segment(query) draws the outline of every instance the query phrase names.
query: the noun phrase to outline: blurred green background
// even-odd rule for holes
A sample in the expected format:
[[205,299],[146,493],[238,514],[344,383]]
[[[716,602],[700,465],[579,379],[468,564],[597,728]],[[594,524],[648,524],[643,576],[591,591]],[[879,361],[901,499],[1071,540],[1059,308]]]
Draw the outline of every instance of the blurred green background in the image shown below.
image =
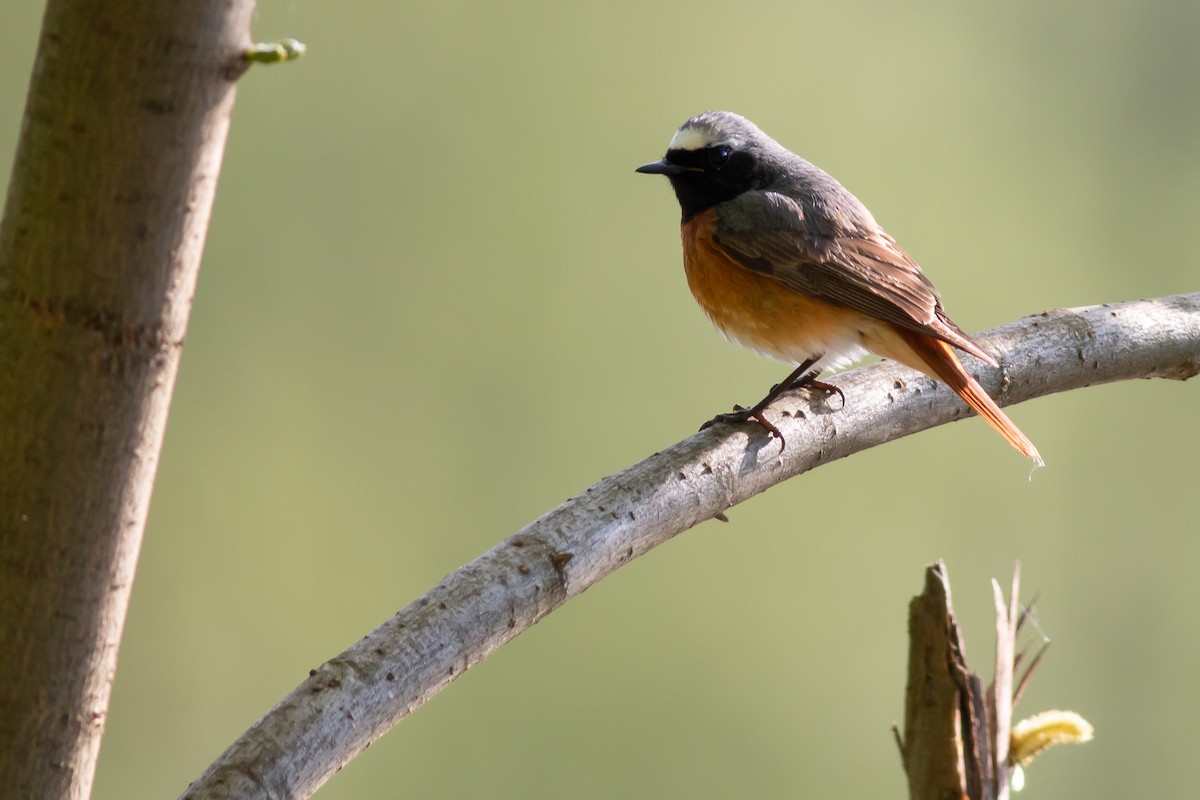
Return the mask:
[[[228,743],[319,665],[455,569],[588,484],[688,435],[714,412],[757,398],[785,369],[721,341],[688,296],[681,270],[676,205],[665,181],[633,174],[691,113],[733,108],[847,184],[938,284],[956,321],[974,331],[1045,309],[1197,290],[1200,268],[1200,3],[1002,3],[342,3],[299,0],[260,3],[255,38],[299,37],[310,49],[299,64],[251,70],[242,81],[121,657],[95,796],[102,799],[175,797]],[[1006,579],[1018,558],[1053,649],[1017,712],[1077,709],[1097,726],[1095,743],[1047,755],[1030,769],[1024,797],[1165,797],[1193,788],[1200,740],[1200,539],[1197,528],[1200,385],[1157,381],[1099,387],[1034,401],[1011,412],[1050,463],[1028,483],[1027,465],[978,419],[947,426],[820,469],[731,511],[732,524],[708,523],[622,570],[477,667],[334,777],[319,797],[533,798],[904,797],[904,779],[888,726],[903,715],[906,610],[928,560],[946,558],[973,667],[991,675],[990,577]],[[6,185],[40,19],[35,2],[0,6],[0,177]]]

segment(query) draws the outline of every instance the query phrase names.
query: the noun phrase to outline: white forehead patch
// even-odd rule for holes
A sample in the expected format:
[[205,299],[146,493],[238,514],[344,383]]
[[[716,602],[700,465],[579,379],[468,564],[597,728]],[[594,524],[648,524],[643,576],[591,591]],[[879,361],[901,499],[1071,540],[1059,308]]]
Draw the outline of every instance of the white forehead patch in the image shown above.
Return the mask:
[[708,147],[712,144],[710,131],[700,126],[683,127],[675,133],[668,146],[668,150],[675,150],[696,151]]

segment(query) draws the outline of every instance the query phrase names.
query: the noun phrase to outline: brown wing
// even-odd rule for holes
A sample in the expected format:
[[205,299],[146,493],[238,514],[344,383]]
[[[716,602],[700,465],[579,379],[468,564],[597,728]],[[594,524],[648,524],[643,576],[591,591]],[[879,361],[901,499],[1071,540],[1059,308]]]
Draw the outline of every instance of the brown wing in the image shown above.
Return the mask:
[[944,313],[937,290],[912,258],[868,218],[851,217],[851,211],[824,211],[824,218],[811,220],[800,203],[775,192],[748,192],[718,207],[716,243],[732,258],[746,268],[772,277],[788,288],[940,339],[995,365],[994,359],[977,345]]

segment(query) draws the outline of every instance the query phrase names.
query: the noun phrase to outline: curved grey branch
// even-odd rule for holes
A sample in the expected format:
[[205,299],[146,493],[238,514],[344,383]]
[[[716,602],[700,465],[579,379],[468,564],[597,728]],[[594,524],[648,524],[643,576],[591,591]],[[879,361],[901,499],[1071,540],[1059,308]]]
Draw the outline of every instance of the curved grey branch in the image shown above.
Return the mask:
[[[775,404],[772,415],[789,442],[785,452],[757,426],[715,426],[603,480],[549,512],[443,580],[429,592],[318,669],[228,748],[184,793],[185,800],[221,798],[305,798],[361,750],[475,664],[603,577],[667,540],[786,479],[885,442],[970,415],[955,394],[922,375],[887,361],[842,374],[836,381],[847,397],[847,405],[802,393]],[[1157,377],[1183,380],[1200,373],[1200,296],[1199,292],[1156,299],[1047,312],[985,333],[977,339],[1002,362],[999,371],[972,361],[981,383],[1003,405],[1081,387],[1120,380]]]

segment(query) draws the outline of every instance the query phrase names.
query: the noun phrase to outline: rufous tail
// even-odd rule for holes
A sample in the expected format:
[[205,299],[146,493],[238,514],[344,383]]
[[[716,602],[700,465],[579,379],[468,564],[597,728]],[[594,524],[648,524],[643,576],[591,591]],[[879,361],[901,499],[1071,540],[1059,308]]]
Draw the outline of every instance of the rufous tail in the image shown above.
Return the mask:
[[916,356],[923,362],[925,372],[943,381],[1017,450],[1040,466],[1044,466],[1044,462],[1035,446],[998,406],[977,381],[968,374],[958,359],[951,345],[927,335],[897,328],[896,332],[900,334]]

